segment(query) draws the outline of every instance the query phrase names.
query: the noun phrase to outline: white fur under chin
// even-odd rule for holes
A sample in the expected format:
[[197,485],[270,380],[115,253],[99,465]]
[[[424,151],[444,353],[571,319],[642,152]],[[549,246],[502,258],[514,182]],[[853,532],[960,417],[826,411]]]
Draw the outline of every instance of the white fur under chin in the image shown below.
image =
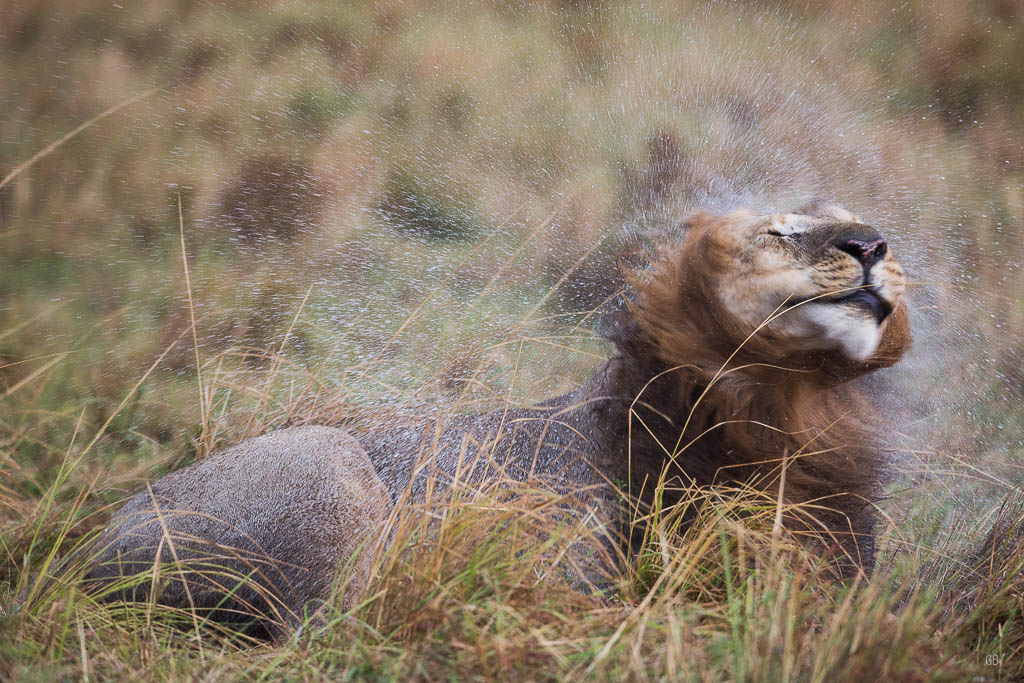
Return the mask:
[[880,327],[871,316],[857,311],[851,311],[841,304],[807,304],[805,313],[807,320],[819,328],[825,339],[832,343],[833,348],[838,347],[850,360],[861,361],[868,360],[877,349],[881,338]]

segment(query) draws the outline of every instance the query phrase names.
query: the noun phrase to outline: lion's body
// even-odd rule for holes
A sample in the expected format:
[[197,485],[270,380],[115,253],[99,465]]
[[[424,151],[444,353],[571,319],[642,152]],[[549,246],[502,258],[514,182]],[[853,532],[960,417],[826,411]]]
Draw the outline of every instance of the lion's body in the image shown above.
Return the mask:
[[[756,217],[741,212],[718,218],[700,214],[691,220],[685,242],[657,258],[650,271],[634,279],[632,303],[611,317],[607,333],[616,350],[579,389],[533,407],[401,424],[357,435],[362,448],[349,441],[348,463],[369,461],[384,490],[384,507],[424,498],[428,486],[472,485],[498,477],[543,483],[576,496],[607,527],[609,537],[629,541],[627,521],[645,510],[659,481],[663,505],[674,505],[696,486],[748,484],[776,497],[785,471],[782,493],[790,528],[816,533],[837,554],[839,571],[847,575],[872,565],[874,559],[873,510],[886,462],[871,429],[870,413],[846,380],[897,360],[909,343],[901,271],[875,233],[848,214],[831,209],[819,215]],[[217,483],[203,475],[231,450],[174,475],[176,488],[189,491],[194,511],[212,514],[201,493]],[[308,538],[313,543],[333,534],[351,534],[344,524],[329,528],[294,514],[282,518],[274,534]],[[322,480],[305,496],[310,506],[331,495],[329,489],[350,484],[343,469],[335,471],[338,481]],[[155,527],[127,542],[115,524],[108,536],[120,539],[123,550],[160,541]],[[325,539],[340,563],[351,540]],[[260,507],[260,495],[248,491],[235,507]],[[146,506],[142,493],[125,510]],[[288,560],[300,565],[307,559],[301,551]],[[842,251],[856,247],[854,257],[844,257]],[[864,286],[875,292],[869,297],[858,293]],[[368,517],[382,520],[378,507]],[[272,546],[270,537],[255,540]]]

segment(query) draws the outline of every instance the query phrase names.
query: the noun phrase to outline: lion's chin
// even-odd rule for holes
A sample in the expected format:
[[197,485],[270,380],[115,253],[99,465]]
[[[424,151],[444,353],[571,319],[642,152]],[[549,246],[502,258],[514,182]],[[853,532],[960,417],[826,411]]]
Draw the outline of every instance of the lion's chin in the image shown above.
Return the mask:
[[876,352],[881,339],[881,326],[872,313],[851,305],[823,304],[814,304],[807,307],[805,314],[810,322],[820,331],[823,345],[828,348],[837,348],[849,359],[855,361],[866,361]]

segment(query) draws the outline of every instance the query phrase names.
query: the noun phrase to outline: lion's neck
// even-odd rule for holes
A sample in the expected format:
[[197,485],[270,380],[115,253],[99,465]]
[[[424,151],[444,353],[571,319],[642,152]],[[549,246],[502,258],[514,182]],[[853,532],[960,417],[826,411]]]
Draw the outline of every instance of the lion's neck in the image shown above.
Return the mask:
[[[631,483],[633,491],[648,487],[662,476],[679,478],[681,484],[707,485],[759,479],[766,489],[778,475],[782,458],[799,455],[802,464],[790,473],[795,484],[817,489],[827,488],[810,473],[823,468],[831,475],[834,466],[806,453],[840,453],[832,459],[853,457],[867,446],[858,426],[844,416],[850,412],[850,395],[844,389],[811,383],[798,373],[757,376],[742,370],[729,372],[724,360],[704,363],[704,367],[671,367],[646,346],[636,344],[622,348],[597,371],[582,391],[598,429],[600,467]],[[854,489],[861,489],[861,481],[874,479],[873,458],[866,459],[867,477],[847,476],[844,481]]]
[[787,526],[827,531],[838,539],[847,556],[857,558],[858,566],[870,566],[873,554],[871,501],[877,498],[885,467],[883,454],[868,436],[864,419],[869,412],[846,387],[813,382],[799,372],[754,375],[743,370],[721,373],[725,358],[717,366],[672,368],[642,345],[621,346],[581,390],[597,419],[590,420],[597,428],[596,467],[628,485],[628,496],[639,502],[641,515],[651,505],[651,493],[662,481],[661,504],[667,508],[682,499],[691,487],[750,483],[774,500],[779,493],[780,475],[785,465],[784,499],[791,504],[812,502],[813,514],[800,511],[786,515]]

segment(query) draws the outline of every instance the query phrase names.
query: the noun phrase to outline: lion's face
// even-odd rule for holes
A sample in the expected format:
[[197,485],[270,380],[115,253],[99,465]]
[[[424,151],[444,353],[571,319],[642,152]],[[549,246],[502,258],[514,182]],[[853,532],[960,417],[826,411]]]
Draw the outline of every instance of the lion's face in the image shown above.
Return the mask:
[[901,307],[906,284],[904,274],[883,237],[873,228],[860,222],[853,214],[834,206],[805,213],[757,215],[744,211],[693,222],[694,234],[687,236],[693,250],[690,257],[701,261],[698,269],[706,276],[705,290],[733,320],[732,328],[752,330],[771,320],[758,334],[788,349],[799,351],[838,351],[850,361],[865,361],[875,354],[894,309]]

